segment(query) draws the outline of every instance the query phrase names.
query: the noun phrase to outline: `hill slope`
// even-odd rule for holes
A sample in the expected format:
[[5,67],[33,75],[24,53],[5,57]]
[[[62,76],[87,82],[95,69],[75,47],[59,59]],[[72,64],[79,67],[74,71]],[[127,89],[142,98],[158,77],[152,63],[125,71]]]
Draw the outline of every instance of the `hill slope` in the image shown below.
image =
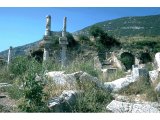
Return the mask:
[[[21,55],[25,55],[27,51],[31,48],[35,48],[39,46],[38,45],[39,41],[36,41],[36,42],[28,44],[21,46],[20,46],[13,48],[12,52],[13,56]],[[9,50],[5,50],[5,51],[0,52],[0,56],[1,56],[6,59],[7,59],[8,51]]]
[[[38,41],[28,44],[22,46],[14,47],[13,50],[13,54],[12,52],[13,56],[23,55],[27,54],[28,51],[32,48],[38,48],[39,44],[39,42],[42,40],[38,40]],[[0,56],[6,59],[7,59],[8,50],[3,50],[5,51],[0,52]],[[59,32],[52,31],[52,34],[56,36],[60,36],[61,34],[60,30]]]
[[[112,20],[101,22],[94,24],[94,25],[98,26],[104,30],[106,30],[108,34],[110,34],[116,37],[129,36],[156,36],[160,35],[160,15],[150,15],[152,16],[147,16],[129,17],[125,17]],[[77,31],[72,34],[76,35],[83,34],[88,35],[89,33],[89,29],[92,27],[90,26],[78,31]]]
[[[94,24],[100,27],[104,30],[106,30],[108,34],[112,35],[115,37],[121,37],[128,36],[126,37],[141,36],[160,36],[160,15],[150,15],[152,16],[147,16],[129,17],[125,17],[112,20],[101,22]],[[23,46],[15,47],[13,51],[14,55],[14,56],[19,55],[24,55],[25,53],[29,48],[36,47],[38,46],[39,41],[29,44]],[[81,30],[77,31],[71,34],[76,35],[82,34],[89,35],[89,29],[92,27],[90,26],[87,27]],[[0,56],[7,58],[8,49],[4,51],[0,52]],[[53,32],[53,35],[60,36],[61,34],[61,32]]]

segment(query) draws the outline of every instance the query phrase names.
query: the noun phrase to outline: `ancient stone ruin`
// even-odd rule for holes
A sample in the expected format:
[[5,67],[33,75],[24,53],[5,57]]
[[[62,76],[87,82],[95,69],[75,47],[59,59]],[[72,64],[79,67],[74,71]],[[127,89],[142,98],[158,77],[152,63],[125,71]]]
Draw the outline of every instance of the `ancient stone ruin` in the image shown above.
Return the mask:
[[8,51],[8,57],[7,64],[9,65],[11,61],[12,53],[12,49],[13,49],[11,45]]
[[51,17],[49,14],[46,18],[46,27],[45,34],[43,38],[44,44],[44,50],[43,57],[43,61],[45,61],[49,59],[49,51],[50,41],[51,37],[50,39],[51,35]]
[[66,35],[66,27],[67,17],[64,17],[63,28],[62,33],[62,37],[59,38],[59,44],[60,44],[62,48],[61,53],[61,65],[62,67],[66,66],[66,62],[67,58],[66,55],[67,47],[68,43]]

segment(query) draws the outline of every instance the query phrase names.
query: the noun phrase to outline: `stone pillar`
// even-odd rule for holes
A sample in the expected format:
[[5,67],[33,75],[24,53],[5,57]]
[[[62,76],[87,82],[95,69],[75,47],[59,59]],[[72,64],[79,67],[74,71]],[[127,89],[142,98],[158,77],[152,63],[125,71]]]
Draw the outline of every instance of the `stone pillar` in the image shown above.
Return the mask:
[[45,36],[50,36],[51,34],[51,16],[49,15],[47,16],[46,17],[46,25]]
[[7,64],[9,65],[11,61],[12,51],[12,47],[11,45],[8,51],[8,57]]
[[63,26],[62,33],[62,37],[59,38],[59,44],[60,44],[62,48],[61,55],[61,67],[62,67],[66,66],[66,62],[67,58],[66,55],[67,47],[68,43],[66,35],[66,23],[67,19],[68,18],[64,17]]
[[62,37],[66,37],[66,27],[67,17],[64,17],[63,26],[62,33]]
[[43,61],[45,61],[49,59],[49,53],[50,43],[51,45],[50,38],[51,40],[50,36],[44,36],[43,40],[44,42],[44,50],[43,57]]
[[159,52],[155,54],[155,60],[156,68],[159,72],[160,70],[160,52]]
[[52,16],[48,15],[46,17],[46,27],[45,34],[43,38],[44,44],[43,42],[44,46],[44,50],[43,57],[43,61],[44,61],[48,60],[49,56],[49,50],[51,35],[51,17]]
[[44,48],[43,58],[43,62],[44,61],[48,60],[49,56],[49,52],[48,49]]

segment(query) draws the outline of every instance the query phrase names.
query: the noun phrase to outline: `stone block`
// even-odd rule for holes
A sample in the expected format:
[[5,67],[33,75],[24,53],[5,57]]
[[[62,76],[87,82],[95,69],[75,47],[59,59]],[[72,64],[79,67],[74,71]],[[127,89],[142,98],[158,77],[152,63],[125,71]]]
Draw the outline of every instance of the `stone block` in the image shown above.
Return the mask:
[[132,68],[132,78],[134,79],[147,78],[148,80],[149,76],[149,71],[148,73],[147,69],[143,68],[139,68],[138,65],[133,65]]
[[94,69],[101,70],[102,66],[101,62],[100,61],[98,56],[94,57]]
[[131,77],[125,77],[123,78],[122,78],[115,80],[111,82],[105,82],[104,85],[106,88],[107,89],[112,92],[117,92],[121,90],[121,89],[126,87],[132,83],[133,82],[134,82]]
[[78,93],[79,94],[81,93],[78,91],[68,90],[64,90],[66,91],[63,91],[61,95],[59,97],[55,97],[50,100],[49,99],[48,106],[52,111],[57,112],[72,112],[72,108],[74,104],[75,105]]
[[140,103],[136,103],[124,102],[114,100],[109,104],[107,105],[106,109],[114,113],[158,113],[160,112],[158,108],[156,107],[151,103],[144,103],[146,102],[142,103],[144,102]]

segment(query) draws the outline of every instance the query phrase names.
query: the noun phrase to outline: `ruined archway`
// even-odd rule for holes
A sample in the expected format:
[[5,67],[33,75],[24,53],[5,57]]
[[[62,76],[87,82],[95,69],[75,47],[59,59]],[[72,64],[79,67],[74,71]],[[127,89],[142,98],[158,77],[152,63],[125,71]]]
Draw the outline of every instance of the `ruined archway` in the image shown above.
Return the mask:
[[128,52],[125,52],[121,54],[120,57],[121,62],[123,63],[126,69],[127,70],[131,69],[133,64],[135,63],[135,59],[133,54],[132,56],[132,54]]
[[146,52],[147,53],[142,53],[140,56],[140,62],[141,64],[145,64],[149,62],[152,62],[152,58],[150,54]]

